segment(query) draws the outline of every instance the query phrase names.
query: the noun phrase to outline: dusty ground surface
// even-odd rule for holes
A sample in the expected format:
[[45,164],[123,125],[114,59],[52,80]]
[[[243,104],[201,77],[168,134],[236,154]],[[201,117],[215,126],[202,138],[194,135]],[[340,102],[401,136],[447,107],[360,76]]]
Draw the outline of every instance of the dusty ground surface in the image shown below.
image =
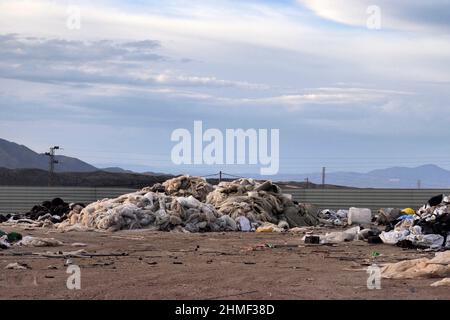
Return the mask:
[[[114,233],[82,232],[62,233],[50,230],[38,230],[26,231],[0,225],[1,230],[18,231],[25,235],[52,237],[62,241],[68,245],[50,248],[13,248],[0,251],[0,299],[246,299],[450,299],[450,290],[446,287],[429,287],[437,279],[405,280],[381,280],[382,290],[369,290],[366,285],[368,275],[365,269],[374,262],[379,264],[426,256],[431,257],[434,253],[425,253],[384,245],[371,245],[358,241],[335,246],[307,245],[301,243],[301,234],[218,233],[196,234],[168,233],[144,231],[126,231]],[[81,267],[81,290],[73,291],[67,289],[66,282],[68,277],[65,257],[51,258],[28,255],[32,253],[50,251],[72,251],[82,249],[69,245],[77,242],[88,244],[84,249],[90,253],[117,255],[100,257],[72,258],[73,263]],[[31,269],[27,270],[4,270],[5,266],[14,262],[26,263]],[[380,253],[380,257],[372,258],[373,251]]]

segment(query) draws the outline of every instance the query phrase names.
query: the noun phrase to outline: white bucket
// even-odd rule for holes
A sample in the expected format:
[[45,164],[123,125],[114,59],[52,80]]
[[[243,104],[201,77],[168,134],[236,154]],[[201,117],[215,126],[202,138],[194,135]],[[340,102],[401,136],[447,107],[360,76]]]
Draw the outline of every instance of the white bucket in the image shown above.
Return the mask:
[[364,208],[355,208],[353,207],[349,209],[348,218],[348,223],[349,225],[356,224],[367,224],[371,223],[372,217],[372,212],[370,209]]

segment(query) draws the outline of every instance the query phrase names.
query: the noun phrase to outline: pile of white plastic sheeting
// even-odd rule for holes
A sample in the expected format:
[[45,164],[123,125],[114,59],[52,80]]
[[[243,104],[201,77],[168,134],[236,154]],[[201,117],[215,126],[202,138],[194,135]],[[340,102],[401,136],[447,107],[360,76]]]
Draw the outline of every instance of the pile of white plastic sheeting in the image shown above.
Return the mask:
[[192,196],[198,200],[204,202],[208,194],[213,190],[213,186],[207,182],[204,178],[200,177],[186,176],[182,176],[165,181],[162,185],[166,194],[172,196],[185,197]]
[[220,214],[229,216],[233,219],[243,216],[249,219],[250,222],[269,222],[278,225],[283,228],[283,226],[293,227],[311,225],[317,224],[318,220],[316,216],[309,211],[307,207],[295,204],[292,199],[291,195],[282,193],[280,188],[270,181],[260,183],[252,179],[240,179],[230,182],[223,182],[218,185],[213,192],[208,194],[206,202],[213,205],[217,209]]
[[290,195],[282,194],[281,189],[269,181],[262,183],[249,179],[220,183],[213,192],[211,186],[203,178],[184,176],[166,181],[164,184],[143,189],[134,193],[126,194],[114,199],[105,199],[91,204],[80,211],[69,212],[68,219],[58,225],[59,229],[67,231],[89,229],[113,231],[135,229],[147,229],[167,231],[199,232],[216,231],[254,231],[265,222],[273,223],[283,230],[298,226],[316,225],[318,221],[309,206],[294,204]]
[[138,229],[145,228],[168,231],[180,226],[189,232],[232,230],[236,230],[236,224],[228,219],[222,218],[212,205],[202,203],[192,196],[186,197],[173,197],[160,193],[149,192],[146,187],[142,190],[134,193],[124,195],[114,199],[106,199],[90,204],[79,213],[74,212],[70,214],[68,220],[60,224],[59,228],[63,230],[71,226],[78,225],[85,227],[96,229],[114,231],[126,229]]

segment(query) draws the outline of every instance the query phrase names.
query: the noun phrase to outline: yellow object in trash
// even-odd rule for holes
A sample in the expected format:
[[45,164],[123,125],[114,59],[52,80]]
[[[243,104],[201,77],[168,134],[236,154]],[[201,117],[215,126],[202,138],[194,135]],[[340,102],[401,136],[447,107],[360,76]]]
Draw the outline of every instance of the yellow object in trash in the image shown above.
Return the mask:
[[406,208],[401,211],[401,212],[408,215],[413,215],[415,214],[415,210],[414,210],[411,208]]
[[262,227],[258,227],[256,231],[258,233],[267,233],[274,232],[274,227],[272,226],[260,226]]

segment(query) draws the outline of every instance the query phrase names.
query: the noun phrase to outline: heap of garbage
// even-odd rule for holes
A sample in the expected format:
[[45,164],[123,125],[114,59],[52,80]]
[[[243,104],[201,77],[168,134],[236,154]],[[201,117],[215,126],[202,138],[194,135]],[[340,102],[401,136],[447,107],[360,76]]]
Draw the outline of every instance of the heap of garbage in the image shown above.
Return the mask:
[[58,225],[59,229],[66,230],[76,226],[83,228],[88,228],[112,231],[128,229],[148,229],[166,231],[178,230],[184,232],[235,231],[252,231],[266,223],[270,223],[281,229],[317,224],[318,220],[308,206],[302,206],[294,203],[291,196],[283,194],[278,186],[269,181],[259,183],[251,179],[243,179],[219,184],[215,189],[204,178],[183,176],[166,181],[162,185],[158,185],[112,199],[104,199],[91,204],[80,211],[72,211],[68,214],[67,219]]
[[348,241],[363,240],[373,244],[384,243],[405,248],[441,250],[450,249],[450,198],[444,195],[440,195],[430,199],[426,204],[416,211],[411,208],[400,209],[392,208],[379,209],[376,215],[372,218],[372,214],[370,209],[358,208],[351,208],[348,210],[339,210],[335,211],[329,209],[321,210],[318,215],[320,224],[329,227],[337,226],[344,227],[354,225],[355,226],[343,231],[336,231],[321,235],[309,235],[304,237],[305,242],[318,244],[347,242]]
[[[441,248],[450,249],[450,200],[448,196],[440,195],[430,199],[426,204],[416,211],[411,208],[404,209],[399,212],[396,210],[383,211],[384,216],[381,220],[386,224],[386,229],[380,235],[381,240],[385,243],[408,248],[424,248],[439,249]],[[380,211],[376,221],[380,222]]]
[[40,204],[33,206],[29,212],[22,214],[9,215],[5,216],[2,222],[19,223],[28,224],[37,227],[41,227],[50,226],[61,222],[67,219],[70,212],[74,211],[80,211],[84,208],[84,204],[76,203],[66,203],[63,199],[59,198],[55,198],[49,201],[45,201]]

